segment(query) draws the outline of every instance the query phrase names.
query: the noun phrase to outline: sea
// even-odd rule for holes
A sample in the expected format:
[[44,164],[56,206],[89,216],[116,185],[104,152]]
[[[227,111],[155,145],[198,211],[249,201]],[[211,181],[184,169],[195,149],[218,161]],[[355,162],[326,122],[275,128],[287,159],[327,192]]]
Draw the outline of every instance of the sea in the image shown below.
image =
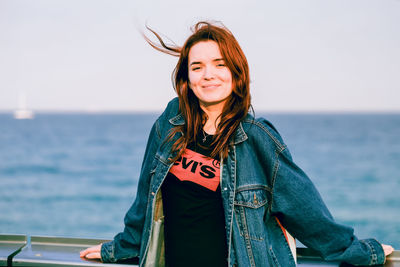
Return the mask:
[[[11,113],[1,113],[0,118],[0,234],[17,234],[68,237],[112,239],[114,235],[123,230],[124,215],[135,198],[142,159],[151,125],[160,114],[154,113],[37,113],[33,120],[15,120]],[[271,121],[281,134],[295,161],[307,174],[314,183],[337,222],[351,226],[359,238],[373,238],[400,249],[400,114],[334,113],[255,113]]]

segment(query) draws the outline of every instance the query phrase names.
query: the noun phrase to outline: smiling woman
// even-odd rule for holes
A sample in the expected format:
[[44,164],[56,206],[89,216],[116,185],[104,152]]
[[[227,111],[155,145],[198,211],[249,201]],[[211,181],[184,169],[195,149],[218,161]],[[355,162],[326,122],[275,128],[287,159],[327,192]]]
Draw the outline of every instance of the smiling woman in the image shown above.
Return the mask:
[[348,262],[357,265],[371,265],[382,264],[393,249],[389,246],[382,245],[374,239],[359,240],[354,234],[353,229],[335,222],[310,179],[294,162],[283,140],[273,125],[263,118],[257,119],[250,115],[249,69],[246,58],[231,32],[223,26],[200,21],[195,26],[191,35],[182,47],[166,45],[158,34],[151,30],[159,40],[159,45],[146,38],[150,45],[163,52],[179,56],[174,75],[175,88],[178,98],[173,99],[154,124],[150,134],[144,158],[135,201],[126,214],[124,231],[116,235],[114,240],[82,251],[80,257],[99,258],[105,262],[113,262],[138,257],[141,266],[296,266],[296,251],[293,236],[328,260]]
[[[215,158],[221,151],[226,158],[228,151],[228,140],[248,112],[251,107],[249,82],[250,83],[248,62],[239,44],[231,32],[223,26],[219,27],[206,22],[199,22],[192,29],[194,33],[188,38],[182,48],[166,45],[158,34],[150,29],[160,41],[160,46],[146,38],[150,45],[159,50],[179,57],[174,73],[174,86],[180,102],[179,108],[184,116],[186,124],[173,128],[170,138],[178,132],[188,133],[175,141],[173,149],[178,152],[174,159],[178,158],[188,143],[194,142],[200,130],[215,135],[213,139],[215,146],[211,154]],[[201,87],[205,85],[222,85],[217,91]],[[223,100],[212,100],[212,98],[218,98],[226,96]]]
[[[230,70],[226,66],[219,50],[218,44],[213,41],[207,41],[205,42],[199,42],[193,46],[189,53],[189,86],[196,96],[202,109],[207,109],[208,113],[213,110],[220,114],[222,111],[225,103],[231,94],[232,92],[232,76]],[[213,133],[215,133],[215,129],[213,129]]]

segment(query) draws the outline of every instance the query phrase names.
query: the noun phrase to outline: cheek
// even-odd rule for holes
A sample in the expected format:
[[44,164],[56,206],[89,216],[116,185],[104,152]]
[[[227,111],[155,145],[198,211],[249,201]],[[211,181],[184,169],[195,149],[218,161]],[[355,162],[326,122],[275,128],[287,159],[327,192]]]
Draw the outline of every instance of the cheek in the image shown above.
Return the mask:
[[190,87],[191,86],[196,86],[197,82],[198,84],[199,79],[199,75],[195,74],[197,73],[189,72],[188,77]]
[[232,75],[229,69],[226,66],[226,68],[219,70],[218,77],[225,82],[228,82],[232,80]]
[[232,76],[230,72],[231,71],[228,71],[224,73],[221,77],[221,78],[225,83],[230,84],[230,87],[233,87],[233,83]]

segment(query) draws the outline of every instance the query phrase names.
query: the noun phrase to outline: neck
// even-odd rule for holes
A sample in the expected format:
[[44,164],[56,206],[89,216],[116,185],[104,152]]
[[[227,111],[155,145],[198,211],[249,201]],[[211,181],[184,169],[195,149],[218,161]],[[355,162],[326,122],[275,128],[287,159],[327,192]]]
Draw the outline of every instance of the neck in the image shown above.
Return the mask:
[[206,113],[208,118],[206,122],[203,127],[203,129],[207,134],[211,134],[211,135],[215,134],[217,126],[218,126],[220,119],[219,117],[222,112],[222,108],[221,107],[211,106],[201,106],[201,107],[205,113]]

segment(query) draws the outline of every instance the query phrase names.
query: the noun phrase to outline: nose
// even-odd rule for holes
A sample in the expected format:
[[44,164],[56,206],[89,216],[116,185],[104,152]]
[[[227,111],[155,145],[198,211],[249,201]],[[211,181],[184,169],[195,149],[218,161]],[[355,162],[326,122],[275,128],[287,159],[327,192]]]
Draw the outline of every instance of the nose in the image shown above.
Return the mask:
[[212,67],[208,66],[207,65],[204,69],[204,71],[203,76],[204,80],[210,80],[214,78],[214,72]]

